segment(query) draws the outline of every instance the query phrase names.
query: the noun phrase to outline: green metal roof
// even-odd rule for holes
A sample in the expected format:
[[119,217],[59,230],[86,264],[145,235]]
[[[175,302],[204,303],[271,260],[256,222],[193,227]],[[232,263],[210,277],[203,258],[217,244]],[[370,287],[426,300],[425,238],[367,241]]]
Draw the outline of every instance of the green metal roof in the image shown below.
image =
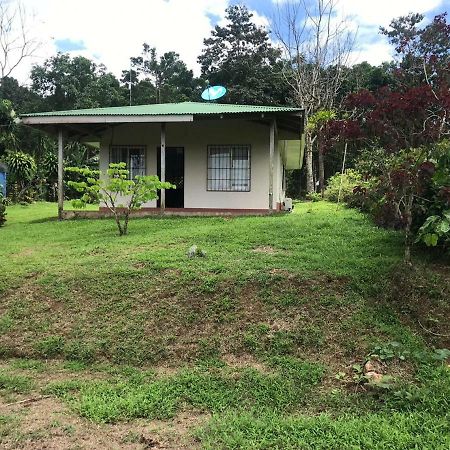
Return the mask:
[[293,113],[303,111],[299,108],[267,106],[259,106],[197,102],[184,102],[180,103],[171,103],[130,106],[99,108],[61,111],[43,112],[38,113],[22,114],[21,117],[50,117],[73,116],[131,116],[174,115],[200,115],[223,114],[254,113],[278,113],[289,112]]

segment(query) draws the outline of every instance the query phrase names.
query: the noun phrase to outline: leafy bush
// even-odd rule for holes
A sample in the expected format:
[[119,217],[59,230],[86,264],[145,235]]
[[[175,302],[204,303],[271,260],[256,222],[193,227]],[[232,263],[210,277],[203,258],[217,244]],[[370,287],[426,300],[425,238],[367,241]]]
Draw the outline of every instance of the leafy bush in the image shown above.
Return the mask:
[[428,217],[423,225],[419,228],[417,236],[416,242],[424,242],[428,246],[432,246],[434,247],[441,243],[447,247],[450,243],[450,209],[445,211],[444,211],[442,216],[434,215]]
[[339,201],[346,202],[350,199],[353,194],[354,189],[358,186],[362,186],[363,182],[361,174],[357,171],[353,169],[347,169],[343,174],[337,173],[333,176],[329,178],[326,189],[325,188],[324,198],[330,201],[335,202]]
[[36,194],[33,184],[37,168],[36,163],[32,155],[19,151],[9,151],[4,159],[8,167],[9,171],[8,183],[9,187],[9,196],[14,200],[12,201],[27,203],[33,201]]
[[[382,149],[371,149],[363,152],[355,165],[357,172],[351,171],[349,177],[343,178],[343,199],[350,206],[370,214],[378,225],[385,227],[405,230],[405,261],[410,253],[408,249],[414,241],[423,243],[430,247],[448,248],[450,241],[450,141],[444,140],[437,144],[404,150],[392,155]],[[340,176],[331,177],[325,196],[333,201],[337,196]]]
[[6,221],[6,214],[7,216],[6,209],[6,198],[5,200],[1,194],[0,195],[0,227],[4,225]]
[[417,201],[415,228],[417,232],[416,242],[423,242],[429,247],[434,247],[439,246],[444,249],[450,248],[450,141],[444,140],[435,146],[433,151],[432,158],[421,165],[421,171],[428,179],[428,183],[423,191]]
[[[87,167],[65,167],[64,178],[65,185],[64,188],[64,192],[65,198],[71,200],[75,200],[79,198],[80,194],[76,187],[80,183],[84,183],[88,186],[88,179],[92,178],[96,180],[99,180],[100,171],[91,169]],[[95,192],[90,192],[90,196],[85,203],[92,204],[98,204],[99,202],[98,194]]]
[[[41,158],[39,161],[38,174],[38,183],[40,187],[40,194],[42,199],[46,199],[50,201],[57,201],[57,191],[58,169],[58,159],[56,153],[53,151],[47,151]],[[65,194],[67,196],[66,191]]]
[[313,202],[317,202],[322,200],[322,197],[320,193],[317,193],[313,192],[315,193],[310,193],[306,194],[306,200],[312,201]]
[[133,179],[129,179],[130,172],[127,169],[125,163],[111,163],[106,173],[106,179],[99,177],[100,172],[85,168],[70,167],[65,171],[83,175],[87,181],[75,182],[69,180],[68,185],[79,192],[80,198],[72,201],[73,206],[79,208],[83,208],[95,198],[101,200],[114,217],[117,225],[120,236],[127,234],[130,215],[131,211],[139,209],[144,203],[158,198],[158,191],[162,189],[169,189],[177,187],[167,182],[161,182],[157,176],[137,176]]

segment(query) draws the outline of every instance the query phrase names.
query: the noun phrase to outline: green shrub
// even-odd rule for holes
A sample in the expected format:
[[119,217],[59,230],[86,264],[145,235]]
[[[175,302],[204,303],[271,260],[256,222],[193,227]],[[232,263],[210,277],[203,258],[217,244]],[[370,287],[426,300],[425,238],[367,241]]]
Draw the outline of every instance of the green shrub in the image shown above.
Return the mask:
[[320,193],[317,193],[313,192],[315,193],[310,193],[306,194],[306,200],[308,200],[312,202],[317,202],[322,200],[322,197]]
[[[348,169],[343,174],[337,173],[333,176],[328,179],[327,186],[325,190],[324,197],[327,200],[334,202],[340,201],[347,202],[352,195],[354,190],[356,186],[360,186],[362,183],[362,177],[360,173],[353,169]],[[339,195],[339,190],[340,192],[340,198]]]
[[0,227],[4,225],[6,221],[6,214],[7,216],[6,209],[6,201],[2,196],[0,193]]
[[4,160],[8,167],[9,171],[8,184],[9,186],[8,195],[14,202],[29,203],[35,199],[36,193],[34,186],[37,168],[35,160],[32,155],[19,151],[8,151]]

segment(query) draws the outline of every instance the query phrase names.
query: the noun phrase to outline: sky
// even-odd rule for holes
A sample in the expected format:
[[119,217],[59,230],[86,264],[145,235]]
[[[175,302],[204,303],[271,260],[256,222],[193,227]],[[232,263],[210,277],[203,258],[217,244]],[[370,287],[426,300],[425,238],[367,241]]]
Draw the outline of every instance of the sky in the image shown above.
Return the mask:
[[[129,58],[140,54],[143,42],[157,48],[160,54],[173,49],[198,76],[200,69],[197,60],[203,46],[203,39],[209,36],[212,29],[216,24],[223,25],[226,7],[237,2],[229,0],[22,0],[29,18],[31,31],[42,43],[36,55],[22,64],[13,74],[21,83],[26,83],[32,64],[40,64],[58,51],[67,52],[73,55],[82,55],[92,59],[96,62],[105,64],[108,70],[119,76],[122,70],[129,68]],[[436,14],[445,11],[450,12],[450,0],[338,0],[338,13],[348,18],[350,27],[357,31],[357,42],[351,58],[352,63],[367,61],[375,65],[392,58],[392,49],[378,31],[379,26],[387,26],[392,18],[412,12],[422,12],[428,21]],[[269,28],[277,4],[284,0],[240,0],[254,13],[254,21],[258,24]],[[17,0],[0,0],[13,4]]]

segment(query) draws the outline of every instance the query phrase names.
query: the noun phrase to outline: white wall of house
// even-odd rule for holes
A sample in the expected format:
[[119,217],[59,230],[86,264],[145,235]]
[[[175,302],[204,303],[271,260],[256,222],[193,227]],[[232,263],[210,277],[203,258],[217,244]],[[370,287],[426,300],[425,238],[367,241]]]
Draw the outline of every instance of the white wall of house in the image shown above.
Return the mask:
[[[267,209],[269,205],[269,126],[237,119],[231,120],[224,119],[182,123],[166,123],[166,147],[184,147],[185,168],[184,183],[184,208],[246,209]],[[249,192],[216,192],[207,190],[207,146],[222,144],[249,144],[251,148],[251,187]],[[118,125],[108,130],[102,137],[100,153],[100,171],[105,172],[109,163],[109,149],[111,145],[146,145],[146,174],[151,175],[157,173],[157,149],[160,144],[160,124],[146,123]],[[283,164],[276,141],[274,168],[274,204],[284,201],[284,192],[282,188],[282,178]],[[146,207],[156,207],[156,200],[144,205]]]

